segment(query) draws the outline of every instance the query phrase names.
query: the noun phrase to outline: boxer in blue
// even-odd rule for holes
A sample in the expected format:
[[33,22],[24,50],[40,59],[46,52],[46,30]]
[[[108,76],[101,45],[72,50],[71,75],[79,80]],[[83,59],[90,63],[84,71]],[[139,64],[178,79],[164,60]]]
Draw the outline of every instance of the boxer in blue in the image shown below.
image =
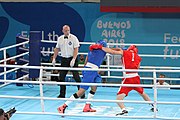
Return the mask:
[[[107,53],[100,49],[94,50],[91,46],[89,47],[90,51],[89,51],[85,61],[85,65],[84,68],[89,68],[94,69],[99,68],[106,54]],[[98,73],[97,71],[83,71],[83,78],[82,83],[94,83],[101,82],[101,77]],[[72,99],[77,99],[82,96],[85,92],[87,89],[88,91],[89,86],[81,85],[79,90],[70,97]],[[69,104],[73,102],[74,101],[66,101],[63,105],[57,108],[58,112],[61,113],[65,113],[65,109],[69,106]],[[95,112],[97,111],[91,108],[91,103],[87,101],[84,107],[83,112]],[[91,89],[88,95],[88,98],[86,99],[93,99],[94,96],[97,89],[97,86],[91,86]],[[107,47],[107,43],[105,42],[106,41],[100,40],[95,44],[99,44],[103,46],[103,47]]]

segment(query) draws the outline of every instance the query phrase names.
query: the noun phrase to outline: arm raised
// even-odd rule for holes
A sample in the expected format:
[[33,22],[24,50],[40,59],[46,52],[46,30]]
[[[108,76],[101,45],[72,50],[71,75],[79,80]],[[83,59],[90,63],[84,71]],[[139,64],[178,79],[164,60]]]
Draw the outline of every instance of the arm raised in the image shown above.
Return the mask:
[[114,54],[118,55],[122,55],[123,54],[123,50],[120,48],[113,48],[113,49],[105,47],[101,47],[103,48],[101,49],[107,53],[113,54],[116,55]]

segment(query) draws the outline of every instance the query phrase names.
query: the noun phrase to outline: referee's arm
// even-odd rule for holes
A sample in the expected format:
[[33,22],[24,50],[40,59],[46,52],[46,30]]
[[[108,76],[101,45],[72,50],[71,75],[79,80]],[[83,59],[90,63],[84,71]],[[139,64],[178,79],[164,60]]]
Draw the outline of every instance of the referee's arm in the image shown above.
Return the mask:
[[74,48],[73,55],[73,59],[76,60],[78,54],[79,48],[80,44],[79,46],[79,41],[77,37],[75,35],[74,38],[75,36],[74,41]]
[[54,51],[53,59],[55,60],[60,50],[59,48],[55,48]]
[[74,47],[73,58],[74,59],[78,58],[77,57],[79,48],[77,46],[75,49]]

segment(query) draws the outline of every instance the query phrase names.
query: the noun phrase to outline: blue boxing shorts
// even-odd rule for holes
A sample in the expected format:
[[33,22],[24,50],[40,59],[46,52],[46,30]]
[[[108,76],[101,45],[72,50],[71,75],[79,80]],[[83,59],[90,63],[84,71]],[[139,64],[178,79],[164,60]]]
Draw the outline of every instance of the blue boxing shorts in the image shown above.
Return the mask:
[[[84,71],[82,72],[83,78],[81,83],[101,83],[102,78],[101,77],[98,73],[97,71]],[[87,89],[91,86],[81,85],[80,88],[82,88],[86,90],[89,90]],[[91,67],[86,67],[85,65],[85,68],[89,68]]]

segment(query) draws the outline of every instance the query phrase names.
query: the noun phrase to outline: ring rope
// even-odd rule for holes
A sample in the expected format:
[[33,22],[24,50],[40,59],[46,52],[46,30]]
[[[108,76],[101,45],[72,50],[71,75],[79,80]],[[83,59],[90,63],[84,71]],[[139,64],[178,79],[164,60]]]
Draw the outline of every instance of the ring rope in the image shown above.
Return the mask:
[[[157,66],[140,66],[140,68],[145,69],[143,68],[150,69],[180,69],[180,67],[166,67],[162,66],[164,67],[160,66],[156,67]],[[108,65],[110,66],[106,65],[102,65],[99,67],[104,67],[117,68],[122,68],[122,65]],[[52,63],[41,63],[41,65],[48,65],[52,66]],[[59,63],[54,64],[59,66],[62,64]],[[83,67],[85,65],[81,65],[80,63],[79,67]]]
[[[149,47],[147,46],[152,47],[152,46],[155,47],[164,46],[168,46],[179,47],[180,45],[176,44],[143,44],[129,43],[107,43],[107,45],[117,45],[128,46],[134,44],[132,45],[141,46]],[[95,44],[95,42],[80,42],[80,44],[85,45]],[[41,42],[50,43],[57,43],[57,41],[42,40],[41,40]]]
[[158,85],[154,84],[156,85],[142,84],[118,84],[102,83],[82,83],[66,82],[59,82],[45,81],[39,82],[41,81],[18,81],[21,79],[27,77],[26,75],[22,77],[17,79],[18,80],[0,80],[0,82],[15,83],[26,83],[37,84],[41,84],[39,83],[43,84],[47,84],[58,85],[81,85],[96,86],[108,86],[113,87],[111,86],[118,87],[122,86],[125,87],[123,86],[130,87],[154,87],[155,85],[160,88],[168,88],[166,87],[170,88],[168,87],[173,88],[180,88],[180,85]]
[[[144,57],[180,57],[180,55],[163,55],[149,54],[139,54],[139,56]],[[41,51],[41,53],[48,53],[53,54],[55,52],[51,51]],[[89,53],[78,53],[78,55],[82,54],[83,55],[87,55]],[[107,53],[106,56],[111,55]],[[112,55],[115,56],[119,56],[117,55]],[[61,53],[60,51],[59,53]]]
[[26,44],[30,43],[28,42],[30,41],[26,41],[18,44],[16,44],[9,46],[1,48],[0,47],[0,51],[6,50],[12,48]]
[[18,68],[35,69],[40,69],[55,70],[73,70],[77,71],[81,70],[86,71],[112,71],[116,72],[114,71],[119,72],[154,72],[152,71],[157,72],[172,72],[170,73],[176,72],[180,72],[180,70],[162,70],[150,69],[144,70],[146,69],[137,69],[139,70],[131,69],[105,69],[99,68],[101,69],[94,68],[96,69],[86,68],[78,68],[62,67],[52,67],[36,66],[29,66],[13,65],[4,65],[0,64],[0,67],[4,67],[13,68],[17,67]]
[[[180,85],[171,85],[165,86],[157,85],[155,84],[158,78],[156,76],[157,72],[180,72],[180,70],[157,70],[154,68],[150,68],[153,70],[141,70],[143,69],[138,70],[134,70],[114,69],[110,69],[110,66],[106,66],[109,68],[107,69],[93,69],[79,68],[71,68],[53,67],[33,66],[28,66],[12,65],[8,65],[4,64],[6,65],[0,65],[0,67],[4,67],[4,68],[8,67],[12,68],[14,67],[18,69],[18,68],[35,69],[40,69],[40,81],[19,81],[22,79],[28,76],[29,75],[25,75],[15,80],[0,80],[0,82],[6,82],[6,84],[13,83],[24,83],[39,84],[40,90],[40,96],[38,99],[42,100],[41,101],[42,112],[16,112],[19,114],[46,114],[61,115],[62,117],[62,114],[56,113],[44,112],[44,104],[43,104],[45,99],[49,99],[66,100],[71,100],[68,98],[52,98],[44,97],[43,94],[43,84],[60,84],[73,85],[77,85],[76,83],[66,82],[57,83],[55,82],[47,82],[42,81],[42,75],[43,77],[42,71],[46,69],[49,70],[78,70],[97,71],[109,71],[107,72],[114,71],[119,71],[124,72],[122,71],[139,72],[153,72],[153,75],[154,85],[150,85],[124,84],[108,84],[96,83],[98,84],[92,83],[77,83],[79,84],[91,86],[91,85],[102,86],[116,86],[139,87],[153,87],[154,89],[154,101],[149,101],[152,103],[154,103],[156,109],[156,105],[159,104],[180,104],[180,102],[163,102],[157,101],[157,88],[163,87],[162,88],[166,87],[171,88],[175,88],[180,87]],[[172,118],[166,117],[159,117],[155,111],[153,116],[121,116],[121,118],[161,118],[172,119]],[[160,46],[172,46],[176,47],[180,46],[180,45],[168,44],[134,44],[137,46],[155,46],[153,47]],[[150,104],[146,101],[128,101],[124,100],[120,101],[114,100],[107,101],[109,100],[107,100],[103,102],[122,102],[143,103],[141,104],[146,103]],[[6,47],[5,48],[1,48],[0,51],[4,51],[5,54],[6,52],[6,50],[20,45],[29,43],[29,41],[27,41],[22,43]],[[132,45],[130,44],[116,44],[108,43],[108,45]],[[10,97],[14,98],[15,97],[17,98],[18,96],[4,96],[0,95],[0,97],[5,97],[10,98]],[[103,117],[106,115],[90,115],[89,116],[98,117]],[[180,57],[176,55],[174,55],[165,55],[167,57]],[[15,56],[7,59],[5,57],[4,61],[6,62],[8,60],[12,59],[17,56]],[[95,99],[91,101],[98,102],[102,102],[102,100]],[[73,114],[63,114],[63,116],[73,116]],[[19,100],[20,99],[25,99],[24,96],[19,96]],[[88,115],[80,115],[74,114],[74,116],[88,116]],[[157,57],[164,57],[164,55],[155,55]],[[149,57],[152,55],[141,55],[145,57]],[[119,116],[109,116],[109,115],[106,117],[115,117],[119,118]],[[85,43],[83,41],[83,44],[92,44],[87,42]],[[77,99],[77,101],[83,101],[83,100],[80,99],[80,100]],[[52,41],[48,41],[49,43],[51,42],[52,44]],[[56,43],[56,41],[53,41],[53,43]],[[7,72],[9,71],[5,71],[5,75]],[[174,119],[180,119],[178,118],[173,118]],[[163,69],[167,69],[169,68],[165,68]],[[87,99],[84,101],[88,101]],[[28,54],[23,54],[25,55],[29,54],[27,53]],[[1,63],[3,60],[0,61]],[[33,97],[30,98],[34,99]],[[82,44],[81,41],[80,44]],[[176,81],[178,79],[177,77]],[[173,69],[175,68],[170,68]],[[167,79],[169,78],[164,78]]]

